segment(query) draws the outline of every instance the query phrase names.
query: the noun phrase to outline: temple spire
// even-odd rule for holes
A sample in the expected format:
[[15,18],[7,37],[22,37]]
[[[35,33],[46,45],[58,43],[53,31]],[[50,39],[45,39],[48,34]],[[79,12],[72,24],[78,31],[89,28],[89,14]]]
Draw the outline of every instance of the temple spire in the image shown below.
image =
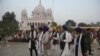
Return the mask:
[[39,4],[41,4],[41,0],[39,0]]

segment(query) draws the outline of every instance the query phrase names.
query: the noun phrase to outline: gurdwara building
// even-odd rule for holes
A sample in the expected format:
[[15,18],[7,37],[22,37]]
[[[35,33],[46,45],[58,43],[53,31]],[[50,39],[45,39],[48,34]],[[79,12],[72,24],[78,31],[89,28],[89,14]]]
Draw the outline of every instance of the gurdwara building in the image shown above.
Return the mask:
[[42,5],[41,0],[39,0],[39,4],[36,6],[32,12],[32,16],[30,17],[28,17],[27,12],[24,8],[21,13],[21,17],[20,30],[30,30],[30,26],[33,25],[34,25],[35,28],[37,28],[37,27],[45,25],[50,26],[53,21],[54,18],[53,17],[52,9],[51,8],[45,9],[46,8]]

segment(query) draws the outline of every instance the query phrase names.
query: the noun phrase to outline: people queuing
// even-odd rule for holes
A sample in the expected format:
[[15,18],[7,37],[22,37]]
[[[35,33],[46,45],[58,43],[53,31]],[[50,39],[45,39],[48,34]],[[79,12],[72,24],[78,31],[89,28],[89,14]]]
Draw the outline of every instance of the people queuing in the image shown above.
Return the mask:
[[[35,29],[33,24],[31,27],[31,29],[29,37],[30,41],[29,39],[29,44],[30,56],[33,56],[32,52],[33,50],[35,51],[35,55],[38,56],[71,56],[72,52],[71,51],[72,47],[71,49],[70,44],[71,42],[75,42],[73,43],[74,47],[74,51],[73,49],[74,53],[74,56],[88,56],[87,52],[88,53],[89,51],[89,55],[93,55],[91,51],[92,51],[91,45],[93,41],[95,38],[94,39],[94,34],[92,30],[90,29],[86,29],[84,30],[80,28],[79,27],[74,29],[73,32],[69,32],[67,25],[66,27],[65,25],[52,28],[49,27],[44,25],[45,26],[41,26]],[[100,35],[99,37],[100,33],[100,29],[97,33],[98,33],[98,41],[100,45]]]

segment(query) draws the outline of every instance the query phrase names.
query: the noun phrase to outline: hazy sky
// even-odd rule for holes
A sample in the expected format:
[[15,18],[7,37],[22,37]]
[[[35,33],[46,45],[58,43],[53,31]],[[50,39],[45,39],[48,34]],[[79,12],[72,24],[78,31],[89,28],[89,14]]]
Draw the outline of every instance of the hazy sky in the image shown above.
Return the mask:
[[[54,4],[53,5],[53,0],[42,0],[43,7],[44,6],[47,10],[47,8],[51,8],[53,10],[54,16],[54,20],[60,24],[64,24],[66,20],[67,21],[69,19],[71,19],[77,22],[85,22],[87,23],[100,21],[100,0],[54,0]],[[4,16],[4,13],[8,11],[13,12],[11,11],[15,12],[16,16],[16,18],[19,22],[21,18],[21,12],[23,8],[24,10],[24,7],[27,11],[28,15],[28,17],[31,17],[32,12],[37,5],[38,5],[39,1],[40,0],[0,0],[0,18],[1,18],[3,14]]]

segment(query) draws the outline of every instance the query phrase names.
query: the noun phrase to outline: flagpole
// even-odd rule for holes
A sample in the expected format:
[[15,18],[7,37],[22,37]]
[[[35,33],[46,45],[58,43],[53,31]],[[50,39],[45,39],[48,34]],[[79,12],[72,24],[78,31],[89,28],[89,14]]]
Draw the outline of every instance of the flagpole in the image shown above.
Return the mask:
[[53,22],[54,20],[54,8],[55,10],[54,5],[54,0],[53,1]]

